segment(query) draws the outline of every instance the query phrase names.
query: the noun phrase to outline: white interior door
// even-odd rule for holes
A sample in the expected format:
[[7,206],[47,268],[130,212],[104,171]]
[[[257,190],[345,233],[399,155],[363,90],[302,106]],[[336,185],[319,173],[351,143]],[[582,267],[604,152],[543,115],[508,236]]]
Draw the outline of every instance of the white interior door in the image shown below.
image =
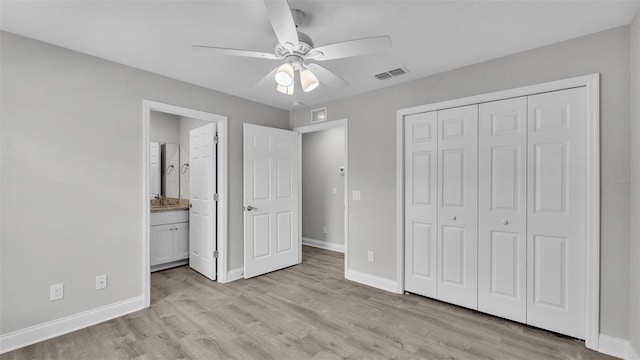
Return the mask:
[[437,217],[438,213],[437,198],[437,112],[433,112],[414,114],[405,117],[405,255],[405,290],[431,297],[437,297]]
[[211,123],[190,131],[190,164],[189,168],[190,174],[190,200],[191,206],[190,210],[189,241],[189,266],[211,280],[216,280],[216,259],[213,254],[216,249],[216,203],[215,199],[216,189],[216,164],[217,158],[214,138],[216,134],[215,129],[215,123]]
[[477,309],[477,185],[477,134],[478,105],[471,105],[462,107],[438,111],[438,208],[438,299],[469,308]]
[[526,211],[527,97],[522,97],[481,104],[479,108],[479,155],[478,234],[478,310],[520,322],[526,322]]
[[298,178],[298,136],[297,132],[248,124],[244,124],[243,133],[244,214],[244,277],[249,278],[297,264],[300,262],[299,250],[300,240],[298,223],[299,201]]
[[527,236],[528,247],[527,258],[528,269],[527,310],[527,323],[547,329],[583,339],[585,335],[585,286],[586,178],[586,130],[585,87],[528,96],[528,194],[527,201],[528,213]]

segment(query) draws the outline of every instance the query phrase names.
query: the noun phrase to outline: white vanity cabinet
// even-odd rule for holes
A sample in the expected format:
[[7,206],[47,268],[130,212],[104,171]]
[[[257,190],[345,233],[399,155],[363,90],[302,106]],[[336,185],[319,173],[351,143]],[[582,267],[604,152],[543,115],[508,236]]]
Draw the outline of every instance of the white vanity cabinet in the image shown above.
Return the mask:
[[189,217],[188,210],[177,210],[175,211],[164,211],[152,212],[150,218],[150,260],[151,272],[187,264],[189,255]]

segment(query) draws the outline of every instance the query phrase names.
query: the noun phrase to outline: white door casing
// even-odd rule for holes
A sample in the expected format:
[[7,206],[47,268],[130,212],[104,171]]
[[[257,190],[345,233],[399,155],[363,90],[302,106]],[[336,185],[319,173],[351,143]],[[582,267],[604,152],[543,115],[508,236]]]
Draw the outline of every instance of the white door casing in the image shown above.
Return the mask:
[[527,102],[527,97],[522,97],[479,104],[479,128],[478,231],[478,310],[520,322],[526,322],[526,227],[527,213],[526,208]]
[[469,308],[477,309],[477,136],[478,105],[470,105],[461,107],[437,111],[438,123],[438,263],[438,299]]
[[190,174],[190,200],[191,206],[190,210],[189,247],[189,264],[191,268],[212,280],[216,280],[216,259],[213,254],[216,249],[216,202],[214,197],[216,193],[216,145],[214,140],[216,124],[210,123],[190,131],[190,164],[189,168]]
[[249,278],[297,264],[300,262],[299,250],[300,240],[298,223],[299,219],[298,160],[298,133],[291,131],[248,124],[243,125],[243,165],[244,199],[244,277]]
[[437,297],[438,209],[437,182],[438,184],[437,148],[438,124],[436,111],[414,114],[405,117],[405,153],[404,157],[405,175],[404,179],[405,183],[405,289],[412,292],[431,297]]
[[585,87],[535,95],[528,97],[528,183],[527,206],[528,210],[527,241],[528,248],[527,255],[528,276],[527,283],[527,323],[579,338],[585,339],[585,303],[586,197],[586,124]]

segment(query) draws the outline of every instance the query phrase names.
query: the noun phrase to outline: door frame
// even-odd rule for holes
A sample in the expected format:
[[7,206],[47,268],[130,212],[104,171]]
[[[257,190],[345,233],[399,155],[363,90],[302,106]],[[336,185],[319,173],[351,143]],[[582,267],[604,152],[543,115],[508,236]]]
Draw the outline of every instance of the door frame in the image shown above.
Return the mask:
[[598,350],[599,346],[600,288],[600,107],[600,73],[588,75],[516,88],[468,97],[401,109],[397,110],[397,191],[396,248],[397,264],[396,273],[398,292],[404,292],[404,119],[406,115],[488,102],[579,87],[586,87],[587,157],[586,167],[587,175],[586,179],[587,183],[586,255],[585,320],[585,344],[587,348]]
[[222,283],[227,282],[227,273],[226,269],[228,232],[227,226],[228,206],[228,186],[227,182],[228,172],[228,117],[183,107],[143,99],[142,104],[143,115],[142,120],[142,206],[143,215],[142,228],[142,278],[144,307],[150,307],[150,268],[149,264],[150,248],[150,212],[149,189],[149,147],[150,119],[151,111],[157,111],[216,123],[218,135],[217,185],[218,189],[217,214],[217,235],[216,248],[219,254],[216,265],[217,281]]
[[337,128],[344,128],[344,165],[345,169],[344,182],[344,266],[344,274],[346,278],[348,267],[348,257],[349,213],[349,190],[348,183],[349,173],[348,138],[348,119],[345,118],[340,120],[330,121],[293,128],[292,130],[298,132],[299,164],[299,173],[298,177],[299,185],[299,206],[300,210],[299,215],[299,241],[300,261],[302,261],[302,135],[308,133]]

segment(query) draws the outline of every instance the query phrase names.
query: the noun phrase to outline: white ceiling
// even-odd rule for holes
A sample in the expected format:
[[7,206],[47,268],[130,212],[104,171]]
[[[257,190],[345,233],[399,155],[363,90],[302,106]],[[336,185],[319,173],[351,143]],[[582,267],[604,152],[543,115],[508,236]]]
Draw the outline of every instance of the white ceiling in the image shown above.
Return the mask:
[[[379,1],[339,0],[289,1],[290,7],[307,12],[308,24],[299,29],[309,35],[318,46],[358,38],[389,34],[393,40],[392,49],[381,53],[321,63],[351,83],[343,90],[321,86],[311,93],[304,93],[298,88],[293,96],[279,94],[274,87],[255,88],[255,84],[277,65],[279,61],[218,55],[204,50],[194,50],[190,45],[199,44],[272,52],[276,38],[268,21],[264,4],[260,0],[228,1],[86,1],[70,2],[54,1],[1,1],[0,28],[4,30],[198,85],[285,109],[291,109],[295,99],[310,105],[404,82],[467,65],[619,26],[629,23],[640,7],[640,1],[402,1],[395,0]],[[371,75],[400,66],[407,67],[409,74],[380,82]]]

